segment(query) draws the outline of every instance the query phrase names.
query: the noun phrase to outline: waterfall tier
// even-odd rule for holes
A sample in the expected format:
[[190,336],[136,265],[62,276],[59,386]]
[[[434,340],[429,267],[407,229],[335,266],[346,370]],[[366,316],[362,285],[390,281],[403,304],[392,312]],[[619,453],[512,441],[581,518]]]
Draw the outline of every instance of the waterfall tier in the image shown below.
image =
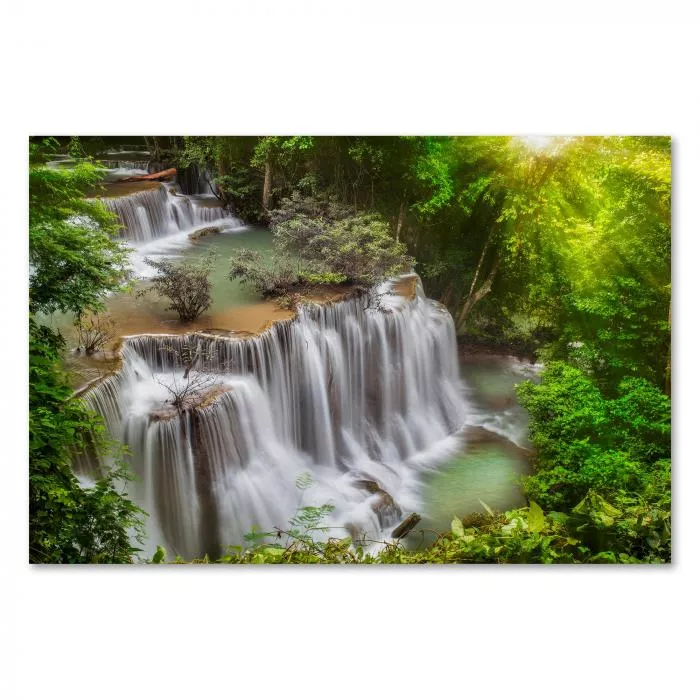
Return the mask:
[[[125,338],[120,371],[85,394],[85,401],[104,418],[110,434],[128,445],[137,479],[132,496],[149,514],[149,549],[158,543],[187,558],[220,554],[228,545],[241,544],[247,531],[285,527],[300,505],[335,505],[329,524],[331,537],[360,532],[379,540],[410,510],[419,508],[420,473],[438,463],[460,443],[455,434],[463,422],[465,412],[458,370],[455,331],[450,314],[440,305],[424,297],[419,281],[414,299],[390,295],[356,297],[335,304],[303,306],[294,320],[277,323],[258,336],[241,338],[199,333],[184,336],[148,335]],[[167,401],[188,381],[201,387],[190,405],[177,412]],[[78,472],[94,475],[98,467],[85,455],[75,464]],[[310,489],[299,490],[296,480],[307,471],[314,481]],[[183,378],[185,364],[192,364],[188,379]]]
[[154,188],[118,197],[109,197],[101,199],[105,206],[119,217],[121,236],[134,242],[146,242],[198,226],[219,221],[234,222],[240,226],[241,222],[230,215],[221,206],[212,206],[212,199],[198,198],[179,194],[173,185],[162,184]]

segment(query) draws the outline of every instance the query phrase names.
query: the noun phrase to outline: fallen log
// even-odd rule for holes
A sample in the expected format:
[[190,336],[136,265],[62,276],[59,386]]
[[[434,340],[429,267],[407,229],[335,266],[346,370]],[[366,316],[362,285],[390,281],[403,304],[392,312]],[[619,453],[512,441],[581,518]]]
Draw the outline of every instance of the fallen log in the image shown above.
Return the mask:
[[406,518],[392,531],[391,536],[392,538],[399,539],[407,535],[421,520],[421,516],[414,512]]
[[158,181],[170,178],[175,176],[177,171],[176,168],[170,168],[152,174],[144,175],[131,176],[119,179],[118,182],[157,181]]

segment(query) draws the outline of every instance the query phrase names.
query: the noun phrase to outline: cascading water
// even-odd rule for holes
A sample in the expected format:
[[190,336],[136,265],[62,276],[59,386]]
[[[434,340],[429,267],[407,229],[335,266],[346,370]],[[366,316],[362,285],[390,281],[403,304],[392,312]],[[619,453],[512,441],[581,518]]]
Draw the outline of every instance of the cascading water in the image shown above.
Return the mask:
[[[456,434],[466,416],[457,364],[455,330],[450,314],[440,305],[425,298],[417,277],[413,299],[391,293],[391,286],[334,304],[303,306],[294,320],[279,322],[256,337],[231,337],[202,333],[181,336],[159,335],[132,336],[123,341],[121,370],[83,395],[88,404],[104,417],[109,433],[129,446],[136,479],[132,496],[149,514],[149,549],[160,543],[186,558],[220,554],[228,545],[241,544],[247,531],[285,527],[300,505],[333,505],[329,534],[382,540],[409,511],[420,508],[420,473],[439,464],[462,444]],[[178,412],[167,401],[188,380],[200,386],[195,401]],[[94,476],[101,466],[84,454],[75,467],[84,476]],[[312,475],[312,487],[300,491],[296,481],[305,473]],[[188,377],[184,378],[183,358],[196,358]]]
[[212,198],[191,197],[180,194],[172,184],[161,184],[154,188],[118,197],[107,197],[102,200],[107,209],[115,213],[120,220],[122,237],[138,243],[147,242],[193,228],[199,225],[208,224],[222,220],[235,220],[239,226],[241,222],[231,217],[221,206],[212,206]]

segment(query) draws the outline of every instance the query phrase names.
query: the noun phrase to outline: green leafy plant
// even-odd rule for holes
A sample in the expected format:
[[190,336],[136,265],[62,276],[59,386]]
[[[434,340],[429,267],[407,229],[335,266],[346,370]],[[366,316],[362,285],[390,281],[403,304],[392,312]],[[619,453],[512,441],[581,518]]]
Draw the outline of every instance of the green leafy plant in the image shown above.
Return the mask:
[[195,261],[175,261],[167,259],[157,260],[145,258],[145,262],[158,272],[146,290],[142,290],[139,295],[151,291],[167,298],[170,302],[168,309],[175,311],[182,322],[190,322],[195,320],[212,305],[211,291],[212,285],[209,278],[214,266],[215,259],[213,255],[208,255]]

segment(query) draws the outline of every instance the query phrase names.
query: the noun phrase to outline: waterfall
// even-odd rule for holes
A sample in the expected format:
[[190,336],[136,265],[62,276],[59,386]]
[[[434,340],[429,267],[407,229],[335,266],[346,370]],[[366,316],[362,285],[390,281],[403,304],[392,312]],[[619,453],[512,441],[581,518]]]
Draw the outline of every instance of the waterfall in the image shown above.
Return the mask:
[[222,207],[213,205],[217,200],[212,198],[192,197],[180,194],[172,184],[161,184],[157,187],[118,197],[106,197],[101,200],[108,209],[117,215],[120,223],[120,233],[123,238],[139,243],[147,242],[199,226],[219,221],[235,222],[240,225],[239,221],[226,212]]
[[[421,473],[435,466],[461,444],[456,434],[466,416],[458,370],[455,331],[451,316],[440,304],[425,298],[418,279],[414,298],[396,295],[388,286],[366,295],[327,305],[304,305],[293,320],[278,322],[256,337],[238,337],[199,332],[187,335],[141,335],[124,339],[121,370],[83,395],[88,405],[104,417],[109,434],[129,445],[132,465],[137,477],[132,496],[149,514],[149,551],[158,543],[186,558],[220,554],[229,545],[241,544],[247,531],[285,527],[300,505],[334,505],[328,535],[341,537],[362,532],[375,541],[385,537],[402,517],[419,507]],[[179,412],[167,403],[172,391],[190,380],[202,387],[190,405]],[[314,479],[311,487],[301,491],[296,480],[306,472]],[[85,475],[90,458],[84,457],[75,468]],[[191,366],[188,380],[183,377],[184,362]],[[101,469],[92,459],[92,470]]]

